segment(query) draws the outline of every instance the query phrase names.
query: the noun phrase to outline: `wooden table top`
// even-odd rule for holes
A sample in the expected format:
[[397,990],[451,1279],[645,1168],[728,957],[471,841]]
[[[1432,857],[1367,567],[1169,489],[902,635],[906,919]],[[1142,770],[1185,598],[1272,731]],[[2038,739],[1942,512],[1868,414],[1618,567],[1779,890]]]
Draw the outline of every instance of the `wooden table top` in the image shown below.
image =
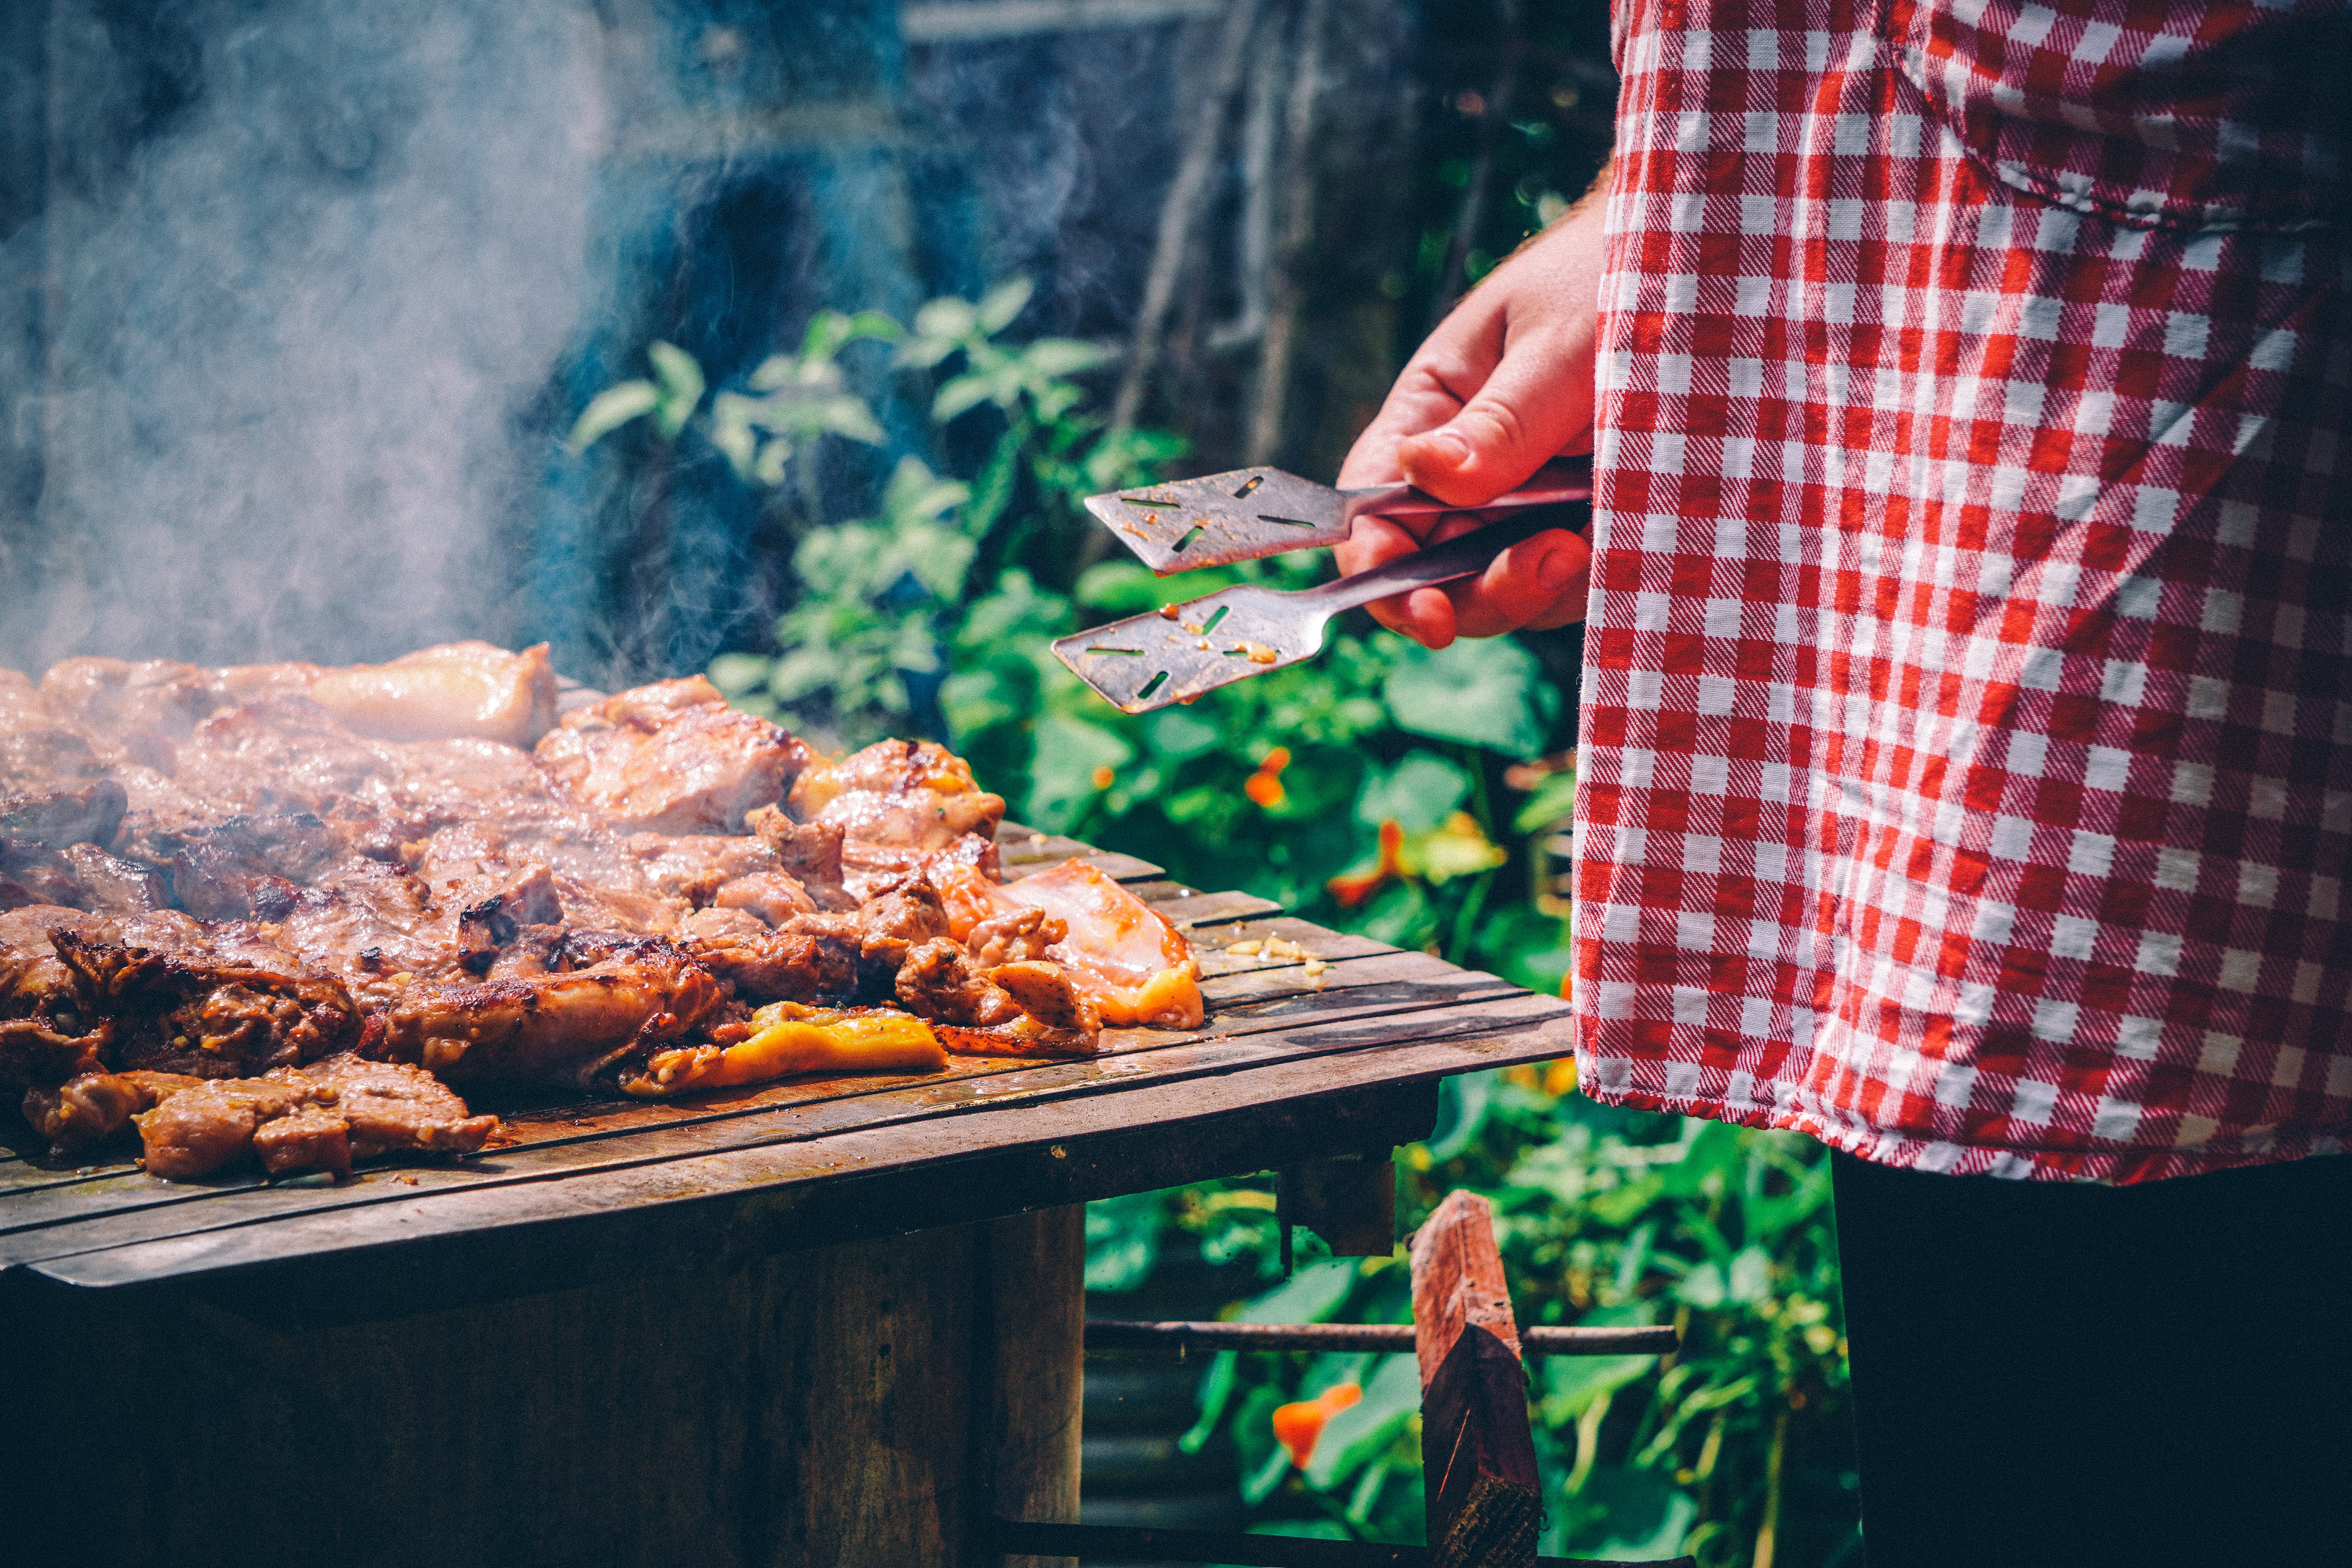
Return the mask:
[[[1209,1016],[1198,1030],[1106,1030],[1099,1056],[1064,1061],[955,1056],[943,1074],[805,1077],[666,1102],[587,1101],[508,1107],[503,1135],[477,1156],[442,1164],[367,1167],[341,1184],[317,1175],[273,1184],[251,1173],[174,1184],[126,1163],[67,1167],[45,1160],[20,1122],[0,1142],[0,1278],[84,1288],[184,1284],[278,1315],[344,1315],[492,1299],[926,1228],[1351,1152],[1378,1155],[1429,1131],[1442,1076],[1569,1055],[1566,1005],[1488,975],[1282,916],[1266,900],[1183,888],[1149,863],[1008,824],[999,837],[1008,879],[1081,857],[1117,878],[1192,932],[1200,951]],[[1232,945],[1277,935],[1327,965],[1311,977],[1301,959],[1234,955]]]

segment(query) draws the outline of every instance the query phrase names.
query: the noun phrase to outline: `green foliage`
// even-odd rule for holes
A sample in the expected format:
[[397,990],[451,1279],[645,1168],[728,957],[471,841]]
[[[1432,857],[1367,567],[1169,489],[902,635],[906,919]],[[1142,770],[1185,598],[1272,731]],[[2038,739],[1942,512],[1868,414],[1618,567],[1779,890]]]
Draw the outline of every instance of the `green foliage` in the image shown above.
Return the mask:
[[[1537,1363],[1528,1399],[1546,1492],[1545,1553],[1639,1560],[1693,1553],[1706,1568],[1759,1562],[1759,1534],[1811,1541],[1818,1562],[1851,1539],[1853,1504],[1844,1455],[1846,1374],[1825,1152],[1802,1137],[1601,1107],[1576,1093],[1569,1063],[1446,1079],[1433,1137],[1402,1152],[1400,1228],[1417,1224],[1446,1192],[1464,1186],[1487,1194],[1522,1324],[1677,1325],[1684,1348],[1674,1356],[1559,1357]],[[1344,1538],[1419,1542],[1423,1513],[1415,1373],[1410,1357],[1223,1355],[1201,1380],[1201,1421],[1184,1441],[1196,1450],[1223,1429],[1239,1455],[1242,1492],[1261,1519]],[[1275,1226],[1261,1224],[1236,1247],[1223,1214],[1271,1215],[1272,1196],[1256,1184],[1223,1181],[1096,1207],[1089,1248],[1102,1256],[1148,1232],[1156,1254],[1172,1233],[1223,1238],[1224,1257],[1274,1270]],[[1313,1262],[1232,1313],[1246,1321],[1410,1321],[1408,1266],[1397,1258]],[[1331,1418],[1302,1471],[1272,1441],[1273,1409],[1346,1380],[1361,1384],[1364,1400]],[[1783,1543],[1775,1561],[1799,1563]]]

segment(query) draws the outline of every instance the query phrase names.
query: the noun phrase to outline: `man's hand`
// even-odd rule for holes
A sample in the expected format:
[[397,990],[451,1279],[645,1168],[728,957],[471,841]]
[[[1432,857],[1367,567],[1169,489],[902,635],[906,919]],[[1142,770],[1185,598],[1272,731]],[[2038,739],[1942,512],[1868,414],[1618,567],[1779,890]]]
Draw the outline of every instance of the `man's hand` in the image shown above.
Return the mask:
[[[1597,303],[1602,262],[1605,174],[1589,196],[1481,281],[1420,347],[1344,464],[1338,482],[1349,488],[1406,480],[1440,500],[1469,509],[1520,485],[1553,455],[1591,450]],[[1518,627],[1549,628],[1582,618],[1589,587],[1591,550],[1580,535],[1551,529],[1509,548],[1477,578],[1414,592],[1371,605],[1375,618],[1435,649],[1458,636],[1492,636]],[[1476,527],[1475,517],[1448,514],[1419,539],[1393,520],[1366,517],[1336,552],[1343,572],[1359,572]]]

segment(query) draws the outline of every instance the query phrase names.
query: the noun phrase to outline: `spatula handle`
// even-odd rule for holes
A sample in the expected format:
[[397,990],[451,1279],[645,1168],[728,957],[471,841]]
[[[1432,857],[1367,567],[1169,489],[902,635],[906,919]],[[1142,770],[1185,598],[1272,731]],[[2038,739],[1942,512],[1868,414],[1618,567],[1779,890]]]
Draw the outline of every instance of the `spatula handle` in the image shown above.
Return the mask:
[[1548,530],[1563,526],[1559,520],[1543,512],[1533,511],[1489,524],[1444,542],[1397,558],[1380,566],[1318,586],[1298,595],[1333,611],[1369,604],[1406,591],[1477,574],[1507,547]]
[[1348,521],[1365,514],[1396,518],[1425,517],[1460,511],[1512,509],[1588,501],[1592,494],[1591,458],[1553,458],[1514,491],[1494,498],[1478,508],[1464,508],[1449,504],[1404,483],[1343,490],[1343,515]]

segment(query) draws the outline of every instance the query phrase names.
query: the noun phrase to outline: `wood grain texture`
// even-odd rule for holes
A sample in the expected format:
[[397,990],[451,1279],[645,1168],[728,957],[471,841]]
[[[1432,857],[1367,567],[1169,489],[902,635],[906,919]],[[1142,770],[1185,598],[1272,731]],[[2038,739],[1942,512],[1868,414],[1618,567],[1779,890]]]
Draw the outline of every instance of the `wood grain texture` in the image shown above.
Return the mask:
[[1519,1345],[1506,1279],[1493,1233],[1491,1206],[1486,1198],[1464,1189],[1450,1194],[1412,1237],[1411,1260],[1416,1344],[1423,1384],[1426,1388],[1465,1326],[1475,1323],[1489,1330],[1517,1358]]
[[[5,1299],[11,1414],[44,1436],[0,1475],[12,1546],[25,1560],[121,1564],[362,1563],[376,1568],[503,1568],[592,1563],[614,1568],[747,1568],[958,1563],[991,1510],[1010,1505],[1046,1520],[1076,1517],[1083,1221],[1066,1209],[350,1325],[289,1329],[254,1320],[178,1289],[91,1295],[18,1282]],[[68,1335],[89,1353],[56,1354]]]
[[1445,1199],[1414,1236],[1411,1255],[1416,1348],[1423,1388],[1423,1451],[1427,1516],[1426,1535],[1434,1568],[1533,1568],[1542,1509],[1518,1341],[1486,1199],[1459,1189]]

